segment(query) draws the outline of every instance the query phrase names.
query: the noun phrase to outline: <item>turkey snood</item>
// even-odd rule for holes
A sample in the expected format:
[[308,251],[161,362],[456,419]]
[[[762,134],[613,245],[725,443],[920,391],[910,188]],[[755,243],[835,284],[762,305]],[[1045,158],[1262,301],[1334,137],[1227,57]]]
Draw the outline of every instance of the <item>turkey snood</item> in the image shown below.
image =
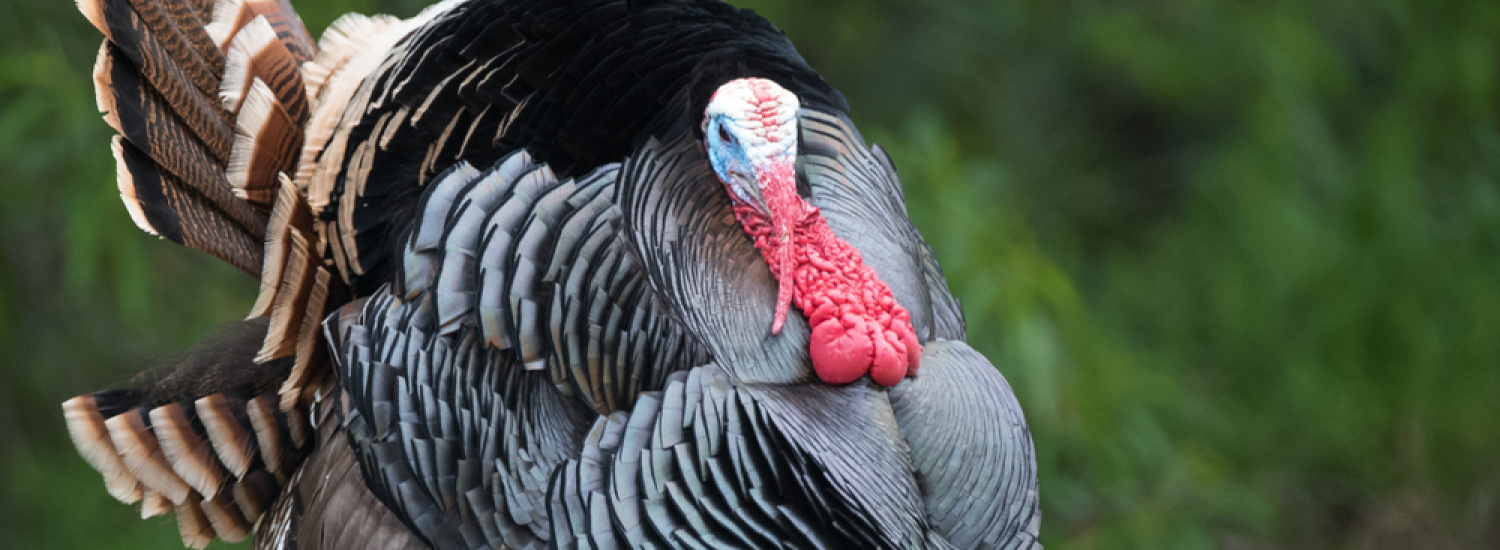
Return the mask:
[[728,82],[718,89],[706,109],[704,128],[705,141],[714,170],[731,195],[734,215],[762,254],[779,284],[772,334],[780,333],[790,304],[795,303],[807,317],[812,330],[809,352],[816,372],[825,383],[840,384],[851,382],[867,373],[878,383],[892,387],[917,369],[921,350],[907,312],[894,298],[888,286],[863,261],[859,252],[834,234],[818,209],[805,201],[796,192],[795,173],[798,97],[769,80],[749,78]]

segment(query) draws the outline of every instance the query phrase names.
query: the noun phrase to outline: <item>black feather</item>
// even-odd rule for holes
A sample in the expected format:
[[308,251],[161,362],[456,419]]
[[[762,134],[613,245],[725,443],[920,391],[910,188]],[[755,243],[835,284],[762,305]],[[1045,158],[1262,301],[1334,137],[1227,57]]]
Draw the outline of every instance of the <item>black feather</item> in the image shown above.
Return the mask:
[[188,402],[216,393],[252,397],[277,390],[291,368],[291,357],[258,364],[253,360],[263,342],[268,325],[268,319],[258,318],[231,323],[179,355],[162,361],[159,365],[136,375],[125,385],[135,401],[134,406],[154,407],[169,403]]
[[[563,178],[578,176],[607,163],[620,161],[652,137],[667,138],[676,133],[696,132],[697,121],[716,87],[737,77],[770,77],[798,95],[804,104],[845,111],[845,100],[808,66],[781,32],[760,17],[717,2],[702,1],[641,5],[612,0],[557,2],[538,0],[480,0],[462,4],[412,34],[391,56],[404,61],[376,77],[367,113],[351,131],[346,161],[355,154],[355,145],[372,138],[378,121],[387,114],[427,107],[421,117],[410,116],[375,155],[370,171],[341,174],[325,217],[341,232],[354,232],[361,275],[352,277],[357,295],[371,294],[395,268],[392,245],[404,231],[421,184],[455,163],[459,149],[472,165],[488,165],[507,153],[524,147]],[[458,116],[460,128],[475,124],[475,142],[449,138],[434,154],[428,151]],[[352,228],[334,215],[341,200],[358,200]],[[345,195],[362,178],[363,199]],[[467,88],[459,85],[481,70]],[[483,111],[483,120],[470,119]]]

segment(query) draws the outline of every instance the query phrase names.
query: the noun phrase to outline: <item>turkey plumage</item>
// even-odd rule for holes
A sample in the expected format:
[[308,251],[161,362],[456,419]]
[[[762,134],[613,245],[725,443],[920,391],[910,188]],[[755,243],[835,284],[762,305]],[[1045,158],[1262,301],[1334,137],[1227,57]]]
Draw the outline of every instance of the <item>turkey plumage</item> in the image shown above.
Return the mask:
[[780,32],[755,14],[713,1],[449,0],[407,21],[346,15],[315,45],[285,0],[81,0],[80,9],[106,36],[95,81],[115,138],[121,195],[142,229],[217,255],[261,279],[261,293],[248,319],[127,388],[80,396],[63,404],[75,442],[115,496],[151,515],[173,509],[187,546],[255,535],[258,547],[1035,547],[1038,523],[1035,458],[1021,410],[1000,372],[965,343],[964,320],[929,247],[910,223],[895,166],[879,147],[865,147],[841,96],[807,65]]

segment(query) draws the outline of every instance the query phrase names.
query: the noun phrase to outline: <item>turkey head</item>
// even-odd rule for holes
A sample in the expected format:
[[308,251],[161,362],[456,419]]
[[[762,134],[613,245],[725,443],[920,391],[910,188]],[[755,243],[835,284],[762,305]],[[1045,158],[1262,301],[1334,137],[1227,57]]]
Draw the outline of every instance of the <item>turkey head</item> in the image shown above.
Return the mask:
[[836,385],[851,382],[868,373],[879,384],[892,387],[917,369],[921,350],[907,310],[897,303],[888,287],[863,260],[858,250],[834,234],[819,210],[797,194],[795,165],[798,148],[797,114],[800,103],[795,95],[768,79],[742,78],[721,85],[708,104],[703,125],[705,144],[712,167],[730,195],[734,214],[768,264],[779,285],[771,334],[779,334],[792,302],[807,316],[812,329],[809,353],[820,380]]

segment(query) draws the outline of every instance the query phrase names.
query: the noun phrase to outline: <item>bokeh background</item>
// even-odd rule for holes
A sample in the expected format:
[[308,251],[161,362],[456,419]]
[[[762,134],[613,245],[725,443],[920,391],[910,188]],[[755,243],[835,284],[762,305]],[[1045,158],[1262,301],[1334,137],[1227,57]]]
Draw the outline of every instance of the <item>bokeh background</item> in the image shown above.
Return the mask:
[[[1500,548],[1500,3],[1417,0],[1107,1],[745,0],[788,33],[809,61],[846,94],[865,137],[886,146],[900,167],[914,220],[933,246],[968,315],[970,341],[1004,371],[1023,403],[1038,447],[1045,542],[1050,548]],[[89,75],[99,38],[66,0],[0,1],[0,545],[9,548],[180,548],[172,519],[137,520],[135,509],[114,502],[69,444],[57,404],[69,396],[115,384],[248,310],[256,284],[223,263],[138,232],[118,203],[106,127],[97,114]],[[297,3],[314,35],[346,10],[414,15],[420,0],[310,0]]]

